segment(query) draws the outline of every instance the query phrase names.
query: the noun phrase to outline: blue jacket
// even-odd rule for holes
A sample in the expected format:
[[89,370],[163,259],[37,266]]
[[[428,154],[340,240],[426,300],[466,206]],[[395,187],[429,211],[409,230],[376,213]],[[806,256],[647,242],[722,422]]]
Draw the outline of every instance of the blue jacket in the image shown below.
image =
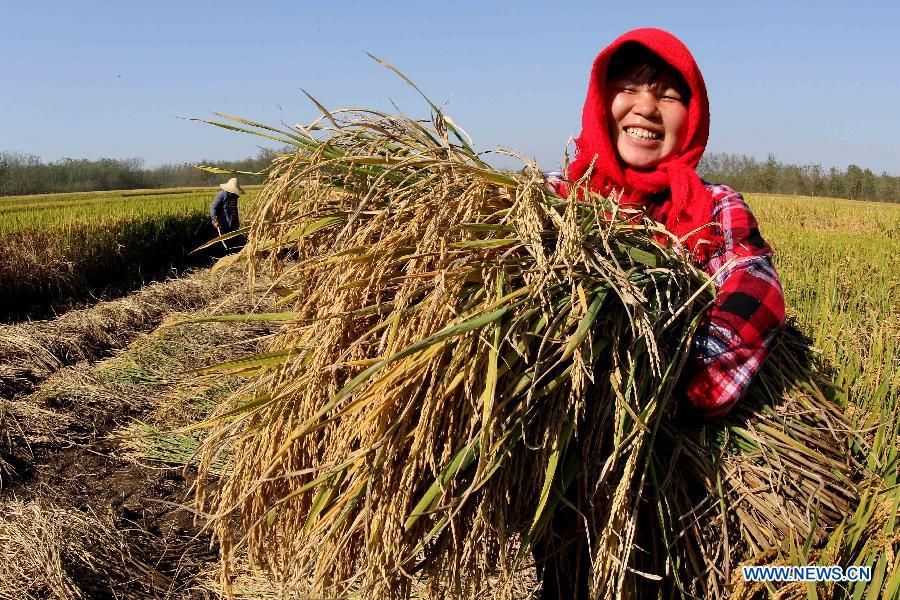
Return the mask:
[[210,208],[210,214],[213,221],[218,221],[220,229],[222,234],[239,229],[238,204],[238,195],[222,190],[215,196]]

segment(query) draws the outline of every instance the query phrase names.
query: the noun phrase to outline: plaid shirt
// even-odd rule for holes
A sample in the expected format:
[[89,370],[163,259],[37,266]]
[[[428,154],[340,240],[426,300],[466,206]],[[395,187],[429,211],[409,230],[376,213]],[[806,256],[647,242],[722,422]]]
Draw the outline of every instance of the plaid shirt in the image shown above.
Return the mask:
[[[718,289],[715,301],[704,317],[694,338],[686,372],[683,376],[681,388],[687,399],[709,419],[724,416],[745,394],[754,375],[759,371],[785,321],[785,310],[783,294],[777,273],[772,263],[772,250],[760,235],[757,222],[741,194],[726,186],[704,182],[715,201],[711,219],[725,243],[713,252],[705,264],[697,265],[714,278]],[[557,192],[562,181],[562,173],[547,173],[548,184]]]
[[702,268],[715,279],[718,289],[714,303],[705,316],[695,337],[683,388],[688,400],[709,419],[723,416],[744,396],[754,375],[759,371],[785,321],[784,297],[777,273],[772,263],[772,250],[760,235],[757,223],[742,195],[724,185],[705,183],[714,199],[712,219],[724,239],[724,246],[714,253]]

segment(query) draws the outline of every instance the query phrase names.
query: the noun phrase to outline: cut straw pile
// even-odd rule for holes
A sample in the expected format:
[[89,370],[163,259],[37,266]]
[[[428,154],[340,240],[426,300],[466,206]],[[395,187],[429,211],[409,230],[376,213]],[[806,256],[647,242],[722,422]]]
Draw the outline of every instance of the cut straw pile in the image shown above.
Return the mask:
[[[402,598],[423,587],[434,597],[512,596],[517,574],[532,561],[529,546],[547,534],[550,518],[561,503],[577,502],[590,540],[592,598],[643,597],[653,589],[711,597],[727,595],[733,571],[741,559],[791,543],[814,548],[855,508],[866,469],[850,459],[848,424],[821,393],[803,360],[803,345],[780,344],[754,395],[727,424],[705,427],[676,423],[671,400],[696,322],[713,295],[712,282],[677,252],[661,227],[623,214],[613,199],[597,198],[576,181],[587,201],[563,200],[548,192],[540,169],[528,160],[517,174],[492,169],[475,154],[466,135],[433,105],[431,123],[364,110],[327,112],[313,125],[282,131],[233,117],[218,125],[291,143],[298,149],[276,159],[260,196],[244,253],[253,271],[265,262],[278,277],[273,288],[286,312],[243,316],[286,322],[269,353],[220,367],[250,376],[249,383],[206,423],[214,428],[202,451],[206,479],[198,497],[222,546],[224,588],[239,555],[272,571],[281,587],[303,597]],[[219,480],[212,472],[224,454],[232,457],[234,468]]]
[[70,311],[53,320],[28,322],[0,326],[0,395],[10,398],[30,392],[34,386],[65,366],[86,360],[95,360],[115,349],[125,347],[139,332],[151,329],[159,324],[167,314],[178,311],[195,310],[212,300],[229,282],[234,285],[234,279],[217,282],[205,276],[199,275],[151,284],[124,298],[101,302],[89,308]]
[[[95,514],[34,502],[25,503],[13,500],[0,502],[0,598],[13,600],[44,598],[59,600],[106,597],[160,598],[171,585],[169,579],[139,557],[133,555],[134,541],[129,542],[121,533],[101,521]],[[139,532],[130,532],[133,537],[139,538]]]

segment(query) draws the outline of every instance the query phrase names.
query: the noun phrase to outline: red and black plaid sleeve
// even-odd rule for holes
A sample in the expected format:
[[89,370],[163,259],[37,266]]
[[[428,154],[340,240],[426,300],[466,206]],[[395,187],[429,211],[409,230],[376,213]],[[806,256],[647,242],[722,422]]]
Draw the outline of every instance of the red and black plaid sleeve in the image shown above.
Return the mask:
[[758,372],[767,356],[777,334],[784,325],[785,309],[781,285],[771,260],[772,252],[759,233],[757,222],[742,196],[727,186],[706,184],[714,198],[713,221],[717,224],[724,239],[723,247],[714,252],[703,268],[716,279],[718,291],[714,304],[705,317],[695,337],[683,388],[688,400],[709,419],[723,416],[743,397],[754,375]]

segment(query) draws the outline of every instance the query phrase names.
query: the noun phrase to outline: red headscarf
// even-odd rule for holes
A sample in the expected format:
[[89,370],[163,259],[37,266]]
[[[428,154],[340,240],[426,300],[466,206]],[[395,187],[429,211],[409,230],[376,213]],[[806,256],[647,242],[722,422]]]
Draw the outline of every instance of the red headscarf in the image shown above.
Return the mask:
[[[582,177],[594,160],[594,169],[591,176],[591,188],[602,194],[624,190],[623,202],[649,207],[648,202],[663,202],[653,214],[672,232],[680,238],[712,221],[713,199],[695,171],[707,143],[709,131],[709,108],[706,87],[698,66],[687,47],[673,35],[660,29],[644,28],[625,33],[602,51],[594,61],[582,117],[582,131],[576,142],[577,154],[569,169],[568,179],[574,181]],[[607,70],[611,57],[627,42],[636,42],[656,54],[681,74],[690,89],[687,132],[684,144],[675,154],[652,169],[638,170],[626,165],[619,160],[610,135],[607,119],[606,92]],[[714,234],[707,227],[687,240],[688,248],[704,253],[697,245],[698,240],[714,241]],[[651,195],[670,190],[651,200]]]

